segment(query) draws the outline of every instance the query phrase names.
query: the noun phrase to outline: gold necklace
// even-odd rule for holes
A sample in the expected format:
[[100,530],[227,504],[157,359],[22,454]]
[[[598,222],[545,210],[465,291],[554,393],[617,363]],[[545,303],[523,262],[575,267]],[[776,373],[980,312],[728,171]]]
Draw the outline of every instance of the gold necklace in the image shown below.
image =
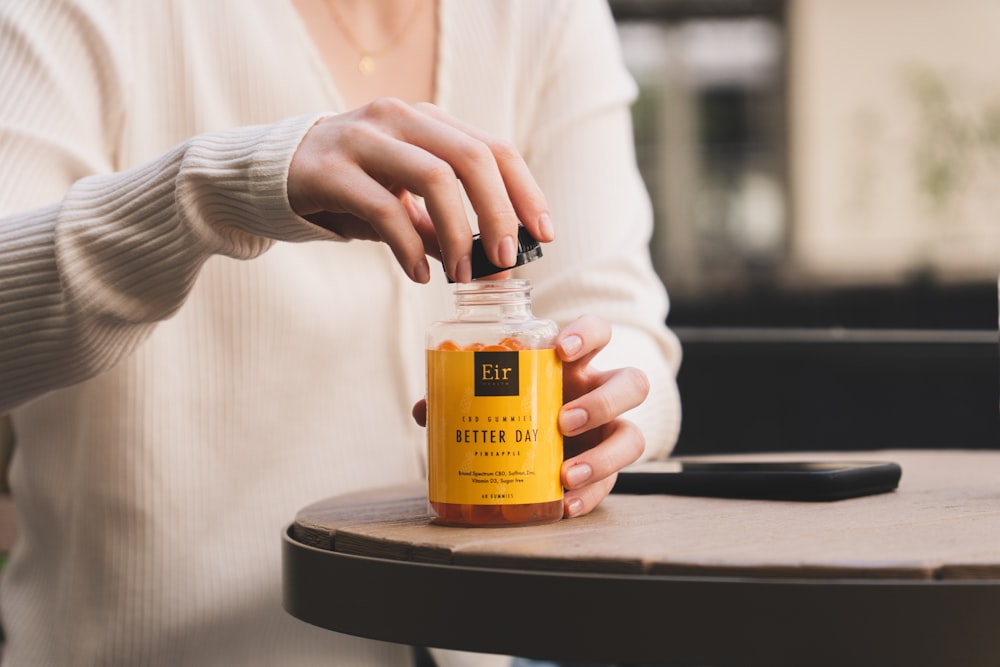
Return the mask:
[[382,55],[395,47],[415,18],[421,5],[421,0],[414,0],[413,6],[407,19],[401,24],[401,28],[381,47],[373,49],[367,49],[362,45],[348,26],[346,22],[336,9],[332,1],[327,0],[324,4],[343,35],[360,54],[360,58],[356,68],[364,76],[370,76],[376,71],[376,57]]

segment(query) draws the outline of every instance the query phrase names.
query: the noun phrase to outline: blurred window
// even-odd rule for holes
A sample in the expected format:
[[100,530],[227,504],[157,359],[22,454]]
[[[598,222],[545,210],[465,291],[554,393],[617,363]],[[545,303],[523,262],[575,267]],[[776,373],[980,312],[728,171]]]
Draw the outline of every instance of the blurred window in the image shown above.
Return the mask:
[[672,325],[785,326],[843,326],[859,328],[995,329],[1000,246],[1000,44],[991,32],[1000,22],[1000,6],[991,0],[957,0],[951,3],[905,0],[810,2],[799,0],[612,0],[627,64],[641,87],[634,113],[637,155],[655,208],[657,223],[651,247],[654,261],[672,296]]

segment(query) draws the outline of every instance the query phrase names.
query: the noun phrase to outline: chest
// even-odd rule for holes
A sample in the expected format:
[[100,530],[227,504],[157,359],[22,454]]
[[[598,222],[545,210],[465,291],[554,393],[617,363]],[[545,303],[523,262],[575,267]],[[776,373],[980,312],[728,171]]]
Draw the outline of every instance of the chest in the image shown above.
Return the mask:
[[318,57],[336,85],[345,107],[350,110],[382,96],[396,97],[408,102],[434,101],[436,90],[436,70],[438,47],[438,0],[395,0],[391,2],[360,4],[352,10],[350,3],[339,3],[334,0],[292,0],[295,8],[303,23]]

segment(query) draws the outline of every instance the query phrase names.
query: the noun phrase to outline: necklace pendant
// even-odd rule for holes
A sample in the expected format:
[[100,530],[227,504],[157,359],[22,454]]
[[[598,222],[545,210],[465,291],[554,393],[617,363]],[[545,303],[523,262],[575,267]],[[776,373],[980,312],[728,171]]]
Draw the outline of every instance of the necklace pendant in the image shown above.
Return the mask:
[[363,54],[358,63],[358,71],[365,76],[369,76],[374,72],[376,65],[374,58],[367,54]]

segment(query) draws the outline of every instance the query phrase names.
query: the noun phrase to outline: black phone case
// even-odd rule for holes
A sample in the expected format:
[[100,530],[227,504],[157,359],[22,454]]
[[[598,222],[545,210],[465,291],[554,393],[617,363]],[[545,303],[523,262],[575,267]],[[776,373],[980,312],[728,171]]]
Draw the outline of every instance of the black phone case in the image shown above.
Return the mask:
[[888,462],[811,462],[792,461],[758,462],[720,462],[677,460],[682,466],[680,471],[662,472],[621,471],[612,493],[635,494],[662,494],[753,499],[807,501],[831,501],[888,492],[897,488],[902,472],[899,464]]

